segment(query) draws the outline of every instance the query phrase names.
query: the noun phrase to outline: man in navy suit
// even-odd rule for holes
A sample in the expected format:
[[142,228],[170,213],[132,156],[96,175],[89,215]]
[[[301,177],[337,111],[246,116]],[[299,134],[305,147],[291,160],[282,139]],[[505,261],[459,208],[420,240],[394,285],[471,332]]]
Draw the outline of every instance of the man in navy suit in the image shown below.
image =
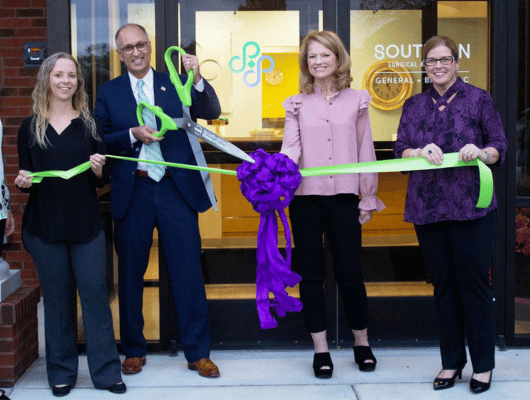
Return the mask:
[[[118,257],[120,328],[121,343],[126,357],[122,365],[123,374],[139,373],[146,362],[146,341],[143,335],[144,322],[142,312],[143,279],[148,263],[154,227],[157,227],[167,263],[184,353],[189,369],[198,371],[202,377],[219,377],[219,369],[210,359],[210,339],[207,304],[200,262],[201,242],[197,215],[213,206],[199,172],[177,168],[161,169],[158,177],[153,178],[151,164],[112,159],[111,208],[114,221],[114,241]],[[154,145],[159,146],[158,154],[164,161],[196,165],[196,159],[187,135],[184,130],[170,131],[160,139],[152,135],[158,131],[147,125],[147,118],[144,112],[144,126],[138,126],[136,114],[137,102],[148,100],[153,105],[160,106],[166,114],[173,118],[183,117],[182,105],[168,75],[158,73],[150,67],[151,47],[146,30],[138,24],[126,24],[116,33],[116,40],[119,56],[129,72],[99,87],[94,114],[103,125],[108,154],[144,159],[150,157]],[[194,69],[193,105],[189,108],[193,116],[205,119],[217,119],[221,113],[220,104],[214,90],[200,75],[197,56],[185,54],[183,61],[186,71]]]

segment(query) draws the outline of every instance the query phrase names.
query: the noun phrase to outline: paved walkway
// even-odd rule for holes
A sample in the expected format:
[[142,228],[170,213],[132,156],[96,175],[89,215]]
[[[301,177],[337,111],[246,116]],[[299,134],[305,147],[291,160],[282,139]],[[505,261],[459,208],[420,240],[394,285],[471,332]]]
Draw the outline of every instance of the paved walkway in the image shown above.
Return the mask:
[[[530,349],[510,349],[506,351],[497,351],[492,387],[488,392],[476,396],[468,390],[472,370],[470,364],[466,366],[462,381],[458,380],[453,389],[436,392],[432,390],[432,381],[441,368],[438,348],[381,349],[377,347],[374,352],[378,360],[376,372],[361,373],[353,362],[352,349],[330,351],[336,368],[331,380],[314,379],[312,368],[312,350],[278,351],[216,351],[210,356],[220,368],[221,377],[214,379],[201,378],[196,372],[187,370],[184,356],[170,357],[166,355],[148,355],[147,364],[141,374],[123,377],[129,389],[126,394],[118,395],[94,389],[90,380],[85,356],[80,357],[79,379],[76,386],[68,396],[69,400],[127,399],[168,400],[240,400],[328,400],[343,399],[376,400],[394,399],[398,400],[463,399],[530,400]],[[43,351],[44,347],[41,343],[41,356],[20,379],[14,388],[7,389],[6,393],[11,400],[43,400],[55,398],[47,385]]]

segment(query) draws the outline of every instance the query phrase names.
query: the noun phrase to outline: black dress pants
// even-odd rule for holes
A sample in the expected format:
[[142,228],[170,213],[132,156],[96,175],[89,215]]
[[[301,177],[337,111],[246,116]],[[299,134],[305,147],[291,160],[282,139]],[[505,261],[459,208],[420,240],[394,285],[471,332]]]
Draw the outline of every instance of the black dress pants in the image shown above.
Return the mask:
[[447,221],[415,226],[418,239],[423,256],[433,281],[435,302],[440,330],[440,346],[443,369],[460,369],[466,364],[465,338],[467,338],[474,373],[482,373],[494,369],[494,331],[492,289],[490,284],[489,273],[495,235],[496,211],[492,211],[482,218],[465,221]]
[[327,329],[327,321],[325,299],[323,284],[326,271],[324,260],[323,235],[326,231],[331,249],[335,276],[342,298],[350,329],[359,330],[365,329],[368,324],[367,296],[361,272],[361,227],[359,221],[359,197],[354,194],[340,194],[331,196],[305,195],[295,197],[289,207],[290,217],[297,260],[298,271],[302,277],[300,284],[300,298],[303,303],[302,311],[307,329],[311,333],[321,332]]
[[122,381],[121,366],[114,335],[113,324],[106,281],[105,238],[103,230],[93,241],[82,243],[66,241],[46,242],[23,231],[24,243],[35,263],[43,292],[45,327],[46,364],[49,386],[65,384],[75,386],[78,373],[78,356],[75,333],[75,322],[73,317],[72,282],[75,281],[81,301],[88,367],[93,384],[98,389],[103,389]]

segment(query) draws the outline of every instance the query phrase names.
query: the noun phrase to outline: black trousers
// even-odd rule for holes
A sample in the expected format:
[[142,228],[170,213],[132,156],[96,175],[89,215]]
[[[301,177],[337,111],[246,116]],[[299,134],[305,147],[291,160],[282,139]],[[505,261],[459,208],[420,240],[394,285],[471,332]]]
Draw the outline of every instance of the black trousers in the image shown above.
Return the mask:
[[75,386],[78,373],[78,355],[76,343],[74,313],[72,298],[72,281],[75,281],[81,301],[83,323],[86,341],[87,362],[92,381],[96,389],[103,389],[122,381],[121,366],[114,335],[112,314],[110,308],[106,281],[105,238],[103,230],[92,242],[78,243],[66,241],[46,242],[23,231],[24,243],[33,259],[37,270],[43,292],[45,327],[46,361],[48,380],[50,386],[65,384]]
[[303,303],[302,311],[307,329],[311,333],[321,332],[327,329],[327,321],[325,299],[323,284],[326,272],[324,260],[323,233],[327,234],[332,254],[335,277],[341,294],[350,329],[359,330],[365,329],[368,324],[367,296],[361,271],[361,227],[359,221],[359,197],[353,194],[339,194],[331,196],[295,196],[289,207],[290,217],[297,259],[298,271],[302,277],[300,284],[300,298]]
[[440,330],[440,346],[443,369],[457,369],[463,367],[466,362],[465,338],[467,338],[470,356],[475,374],[485,372],[494,369],[494,330],[492,289],[490,284],[489,273],[495,235],[496,211],[492,211],[484,217],[469,221],[447,221],[423,225],[414,225],[423,256],[433,280],[435,302]]

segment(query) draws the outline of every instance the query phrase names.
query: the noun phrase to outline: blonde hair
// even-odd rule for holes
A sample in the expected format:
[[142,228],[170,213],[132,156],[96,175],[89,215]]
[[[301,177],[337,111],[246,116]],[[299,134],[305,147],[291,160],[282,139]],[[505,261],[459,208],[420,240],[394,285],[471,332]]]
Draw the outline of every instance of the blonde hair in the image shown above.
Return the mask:
[[91,117],[88,105],[88,96],[85,89],[80,65],[75,58],[68,54],[63,52],[59,52],[48,57],[42,64],[37,75],[37,83],[32,93],[33,104],[32,131],[35,140],[41,148],[46,148],[49,141],[45,134],[49,124],[49,116],[48,112],[50,89],[50,74],[54,67],[58,59],[67,59],[73,61],[76,68],[77,82],[77,88],[72,98],[72,105],[75,110],[80,112],[80,117],[83,121],[86,127],[94,139],[101,140],[97,134],[95,120]]
[[300,75],[298,91],[310,94],[314,92],[314,78],[309,71],[307,62],[308,48],[311,41],[317,41],[335,54],[337,58],[337,69],[333,72],[335,90],[339,91],[349,86],[352,79],[349,72],[351,67],[351,63],[349,55],[340,38],[333,31],[315,31],[310,32],[302,41],[299,56]]

